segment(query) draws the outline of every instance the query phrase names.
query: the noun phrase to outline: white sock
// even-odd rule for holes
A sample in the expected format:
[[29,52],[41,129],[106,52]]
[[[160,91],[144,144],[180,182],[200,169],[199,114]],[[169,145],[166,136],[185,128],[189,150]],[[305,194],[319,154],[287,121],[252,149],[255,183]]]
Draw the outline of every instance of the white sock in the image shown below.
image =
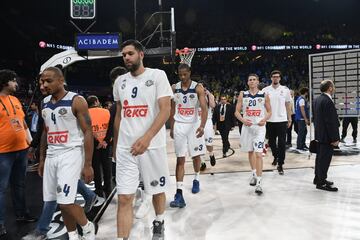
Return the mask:
[[261,185],[261,178],[263,177],[259,176],[257,178],[257,185]]
[[90,221],[86,221],[88,222],[83,226],[81,226],[84,232],[88,232],[92,230],[92,225]]
[[256,169],[255,169],[251,171],[253,177],[256,177]]
[[79,236],[77,230],[69,232],[68,233],[69,240],[78,240],[79,238]]
[[156,215],[156,216],[155,220],[158,221],[162,222],[164,219],[164,214],[159,214],[161,215]]
[[128,240],[128,238],[123,238],[119,237],[121,238],[117,238],[117,240]]
[[177,182],[176,185],[177,185],[177,189],[179,189],[183,190],[183,182]]
[[200,173],[201,172],[195,172],[195,176],[194,179],[199,181]]

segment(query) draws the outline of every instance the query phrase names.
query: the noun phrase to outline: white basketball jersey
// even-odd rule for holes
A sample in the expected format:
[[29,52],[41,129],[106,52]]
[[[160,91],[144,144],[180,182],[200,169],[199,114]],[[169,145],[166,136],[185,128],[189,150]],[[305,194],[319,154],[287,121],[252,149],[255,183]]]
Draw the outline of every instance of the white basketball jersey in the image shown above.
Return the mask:
[[266,109],[265,106],[265,94],[263,91],[259,91],[254,95],[250,95],[252,94],[248,91],[243,92],[243,99],[242,108],[243,116],[245,119],[249,119],[251,120],[253,124],[257,124],[264,118]]
[[174,96],[175,108],[175,113],[174,117],[175,121],[186,123],[194,123],[198,121],[198,114],[199,102],[198,97],[196,91],[196,87],[198,83],[194,81],[192,81],[188,89],[187,90],[183,90],[181,86],[181,81],[176,84]]
[[83,146],[84,136],[76,117],[74,115],[72,109],[73,98],[79,94],[72,92],[67,92],[67,94],[60,100],[56,103],[51,103],[51,95],[46,97],[43,101],[42,116],[43,117],[47,133],[47,142],[48,146],[47,151],[47,155],[52,155],[57,154],[61,152],[65,152],[75,147]]
[[[131,148],[135,141],[142,137],[151,126],[159,112],[158,99],[162,97],[173,96],[172,90],[170,84],[164,71],[157,69],[145,68],[145,72],[135,77],[129,73],[119,76],[116,80],[113,92],[115,101],[120,101],[122,106],[121,114],[121,118],[118,141],[118,147],[125,148]],[[164,125],[151,142],[149,148],[150,149],[166,146],[166,130]]]

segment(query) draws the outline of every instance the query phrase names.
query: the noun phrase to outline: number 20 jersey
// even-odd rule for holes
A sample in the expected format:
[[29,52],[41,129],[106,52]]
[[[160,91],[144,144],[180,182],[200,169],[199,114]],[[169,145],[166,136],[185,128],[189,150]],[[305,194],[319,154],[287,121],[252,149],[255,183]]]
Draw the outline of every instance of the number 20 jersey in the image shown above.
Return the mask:
[[253,124],[257,124],[264,118],[266,109],[265,108],[265,93],[262,91],[258,91],[255,95],[251,95],[249,91],[245,91],[244,93],[243,91],[243,99],[242,108],[243,116],[245,119],[249,119],[251,120]]
[[77,120],[73,113],[72,108],[73,99],[79,94],[72,92],[67,92],[65,96],[62,99],[55,103],[51,103],[51,95],[46,97],[43,101],[42,116],[43,117],[47,132],[47,145],[48,143],[47,155],[53,155],[58,154],[61,152],[67,152],[75,147],[79,147],[83,145],[84,138],[83,133]]
[[[164,97],[172,97],[173,95],[171,87],[165,72],[159,69],[145,68],[145,71],[141,74],[137,76],[132,76],[130,72],[120,76],[116,79],[113,90],[114,99],[116,102],[120,101],[122,107],[121,112],[121,119],[117,146],[121,148],[128,149],[141,137],[142,137],[151,126],[159,112],[158,99]],[[166,146],[166,130],[164,125],[152,140],[148,149],[152,149]]]

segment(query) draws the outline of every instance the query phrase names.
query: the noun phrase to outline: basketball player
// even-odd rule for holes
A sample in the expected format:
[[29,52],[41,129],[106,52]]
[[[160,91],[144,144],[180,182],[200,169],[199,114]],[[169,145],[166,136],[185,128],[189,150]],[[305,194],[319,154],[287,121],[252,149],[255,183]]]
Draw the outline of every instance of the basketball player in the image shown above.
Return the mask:
[[[209,154],[211,166],[215,166],[216,162],[216,160],[213,151],[213,147],[214,131],[212,119],[213,109],[214,109],[216,105],[214,96],[207,88],[205,84],[206,83],[200,83],[203,85],[205,92],[205,97],[207,104],[208,110],[208,114],[206,124],[204,130],[204,135],[206,148]],[[200,170],[202,171],[206,169],[206,165],[205,160],[204,162],[202,158],[201,166]],[[201,121],[201,109],[199,109],[199,117],[200,115],[199,121]]]
[[[183,190],[183,182],[184,172],[185,156],[187,152],[193,160],[193,165],[195,173],[195,177],[193,181],[192,192],[193,194],[200,192],[200,185],[199,180],[201,159],[200,156],[205,154],[205,149],[204,128],[207,120],[208,112],[205,96],[205,91],[202,85],[190,79],[191,71],[189,65],[183,63],[178,66],[178,75],[181,81],[172,86],[174,93],[174,98],[171,107],[170,128],[171,126],[170,136],[174,139],[175,151],[177,158],[176,173],[177,189],[174,200],[170,204],[171,207],[185,207],[186,205],[182,192]],[[198,110],[200,105],[201,111],[201,120],[200,125],[198,119]]]
[[128,239],[132,227],[133,217],[133,207],[132,205],[135,193],[139,184],[139,175],[141,175],[143,180],[145,191],[149,194],[153,196],[153,202],[156,218],[153,222],[153,240],[157,240],[164,239],[164,230],[165,190],[169,182],[169,173],[167,160],[166,143],[166,134],[165,123],[169,117],[171,106],[171,98],[173,95],[170,84],[164,71],[157,69],[145,68],[143,64],[144,50],[140,42],[133,40],[128,40],[123,43],[121,47],[122,54],[125,65],[129,72],[118,77],[115,82],[113,90],[114,98],[116,102],[116,112],[114,124],[114,150],[116,153],[116,176],[118,200],[117,221],[117,239]]
[[70,240],[80,239],[76,228],[76,224],[81,225],[83,232],[83,238],[91,240],[95,239],[95,227],[86,217],[84,211],[79,205],[75,204],[75,199],[77,191],[77,186],[81,173],[85,182],[89,183],[93,177],[92,161],[93,145],[93,138],[91,124],[91,120],[89,116],[88,107],[85,99],[75,93],[66,91],[64,87],[64,77],[62,71],[55,67],[49,67],[43,71],[40,77],[41,83],[49,96],[45,97],[43,101],[42,118],[43,116],[45,129],[42,134],[40,146],[40,153],[39,174],[43,173],[43,189],[44,201],[55,201],[59,204],[64,221]]
[[[271,117],[271,110],[269,96],[258,89],[259,81],[259,77],[255,74],[250,74],[248,77],[248,81],[249,91],[241,92],[238,98],[235,115],[243,124],[242,132],[240,138],[241,151],[248,152],[249,160],[251,168],[252,174],[250,182],[251,187],[256,185],[255,193],[262,194],[262,188],[261,181],[263,165],[263,161],[262,156],[265,138],[266,129],[265,127],[266,121]],[[243,117],[240,113],[242,109]]]

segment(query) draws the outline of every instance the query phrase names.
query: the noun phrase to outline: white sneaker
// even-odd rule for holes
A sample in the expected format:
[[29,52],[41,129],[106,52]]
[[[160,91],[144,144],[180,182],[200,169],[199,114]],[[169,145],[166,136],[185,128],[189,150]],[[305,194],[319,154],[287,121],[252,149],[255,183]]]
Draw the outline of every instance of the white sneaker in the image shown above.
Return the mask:
[[146,217],[150,210],[150,205],[149,200],[144,197],[140,204],[140,205],[137,209],[135,213],[135,218],[140,219],[144,218],[145,217]]
[[252,176],[249,183],[251,186],[255,186],[257,184],[257,180],[255,176]]
[[88,228],[89,229],[84,229],[83,227],[83,234],[82,238],[85,240],[95,240],[95,227],[93,223],[91,222],[89,222],[90,224]]

